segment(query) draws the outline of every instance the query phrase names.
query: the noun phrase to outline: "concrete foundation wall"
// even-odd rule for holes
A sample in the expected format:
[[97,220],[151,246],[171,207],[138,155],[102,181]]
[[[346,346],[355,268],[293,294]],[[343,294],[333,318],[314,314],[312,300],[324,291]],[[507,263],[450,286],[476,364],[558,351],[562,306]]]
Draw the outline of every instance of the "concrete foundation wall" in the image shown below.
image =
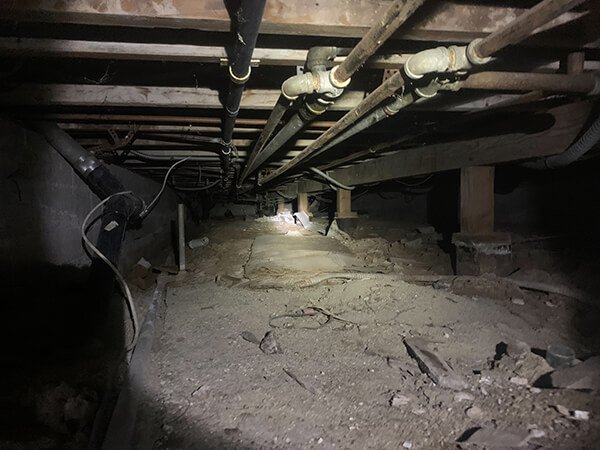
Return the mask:
[[[39,135],[12,122],[0,120],[0,191],[2,195],[0,205],[0,265],[5,273],[18,272],[41,265],[84,267],[91,261],[83,249],[80,236],[80,227],[85,216],[99,201],[63,158]],[[121,265],[128,268],[142,256],[150,259],[171,250],[171,222],[176,216],[176,196],[167,191],[155,209],[147,218],[140,229],[128,231],[124,245]],[[125,187],[149,201],[160,187],[157,183],[115,166],[110,166],[110,170],[122,181]],[[92,228],[90,236],[94,242],[97,231]]]

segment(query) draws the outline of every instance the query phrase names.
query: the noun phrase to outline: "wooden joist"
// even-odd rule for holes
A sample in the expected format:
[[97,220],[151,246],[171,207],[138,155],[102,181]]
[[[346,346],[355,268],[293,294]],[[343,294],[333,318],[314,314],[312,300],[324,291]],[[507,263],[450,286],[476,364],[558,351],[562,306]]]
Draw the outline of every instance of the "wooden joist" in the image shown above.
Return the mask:
[[[82,85],[66,84],[41,84],[29,85],[23,84],[10,91],[0,92],[0,105],[21,106],[37,106],[41,105],[56,106],[156,107],[177,108],[223,109],[218,90],[207,88],[196,88],[145,86]],[[270,110],[278,99],[280,91],[275,89],[246,89],[241,99],[241,109],[262,110]],[[335,110],[349,110],[358,104],[364,97],[365,93],[361,91],[346,91],[330,109]]]
[[[403,150],[345,168],[333,170],[327,173],[340,182],[347,185],[363,184],[427,174],[476,165],[491,165],[560,153],[566,149],[577,136],[590,112],[590,105],[587,101],[557,107],[549,111],[554,115],[556,121],[553,127],[543,132],[532,134],[518,133],[431,145]],[[298,191],[307,192],[323,191],[329,189],[324,183],[307,180],[298,182]]]
[[[56,23],[72,23],[99,26],[153,27],[191,29],[214,32],[230,32],[229,15],[222,0],[171,0],[163,3],[156,0],[122,1],[108,2],[104,0],[9,0],[0,2],[0,16],[5,20]],[[364,0],[359,2],[354,0],[332,0],[316,3],[311,0],[274,0],[267,3],[260,32],[264,34],[329,36],[334,37],[361,37],[381,16],[392,0]],[[472,4],[443,0],[430,3],[417,13],[411,26],[403,27],[394,37],[403,39],[448,42],[467,42],[493,31],[523,12],[524,8],[506,7],[484,3]],[[583,13],[573,12],[562,15],[547,26],[552,27],[572,21],[580,17]],[[569,45],[564,39],[559,45]]]
[[[0,54],[21,57],[26,56],[93,59],[161,61],[178,62],[227,64],[227,54],[224,47],[193,45],[94,41],[0,37]],[[256,48],[253,53],[253,65],[286,66],[304,66],[308,50],[298,49]],[[378,69],[395,69],[404,64],[410,54],[374,56],[366,63],[367,67]],[[334,61],[338,64],[346,58],[339,57]]]

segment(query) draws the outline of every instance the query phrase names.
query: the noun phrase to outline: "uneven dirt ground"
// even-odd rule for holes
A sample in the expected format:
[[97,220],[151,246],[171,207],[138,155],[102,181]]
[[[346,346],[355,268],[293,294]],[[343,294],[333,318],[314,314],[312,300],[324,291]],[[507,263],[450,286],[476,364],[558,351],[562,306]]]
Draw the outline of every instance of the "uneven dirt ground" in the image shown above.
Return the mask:
[[[401,280],[413,274],[451,273],[450,257],[427,235],[415,243],[414,227],[399,230],[390,242],[363,228],[362,239],[340,240],[363,264],[364,279],[329,279],[310,287],[257,288],[244,272],[256,236],[289,233],[289,239],[303,239],[303,235],[315,234],[287,222],[230,220],[211,223],[207,231],[209,246],[189,251],[188,272],[171,278],[163,307],[163,330],[158,334],[146,380],[136,438],[139,448],[304,448],[410,448],[417,449],[472,448],[474,444],[457,442],[475,427],[530,434],[522,448],[600,448],[600,397],[597,392],[533,388],[530,381],[518,384],[513,381],[532,375],[523,371],[523,360],[535,370],[546,366],[540,355],[550,343],[562,343],[571,346],[582,360],[597,352],[596,315],[573,298],[522,290],[494,279],[428,286],[409,284]],[[467,383],[466,388],[458,392],[434,384],[409,355],[402,339],[419,336],[433,342],[432,347]],[[259,339],[272,330],[282,352],[268,355],[248,339],[248,331]],[[502,343],[513,345],[520,340],[530,347],[521,358],[501,353]],[[572,420],[558,413],[556,405],[590,412],[589,420]],[[298,285],[315,274],[290,274]],[[527,262],[526,252],[514,256]],[[312,315],[300,316],[299,310]]]

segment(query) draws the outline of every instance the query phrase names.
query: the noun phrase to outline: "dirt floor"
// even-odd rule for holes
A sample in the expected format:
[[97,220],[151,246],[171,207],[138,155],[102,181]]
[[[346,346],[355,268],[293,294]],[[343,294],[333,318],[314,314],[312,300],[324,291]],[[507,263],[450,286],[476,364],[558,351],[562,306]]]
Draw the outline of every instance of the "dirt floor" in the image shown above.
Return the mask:
[[[442,278],[419,284],[403,282],[416,275],[452,275],[450,257],[438,244],[439,237],[432,229],[372,222],[359,226],[353,239],[333,229],[328,237],[321,236],[322,222],[310,232],[283,216],[271,219],[218,221],[207,226],[208,246],[188,251],[188,272],[171,278],[166,293],[162,329],[157,335],[146,379],[135,439],[139,448],[360,448],[487,448],[508,447],[568,449],[600,447],[600,397],[597,391],[533,387],[539,377],[553,370],[543,358],[547,345],[561,343],[570,346],[582,361],[598,353],[597,312],[579,299],[522,289],[507,280],[495,278]],[[515,245],[516,276],[580,287],[563,265],[559,274],[553,251],[536,241]],[[311,264],[294,265],[310,255]]]

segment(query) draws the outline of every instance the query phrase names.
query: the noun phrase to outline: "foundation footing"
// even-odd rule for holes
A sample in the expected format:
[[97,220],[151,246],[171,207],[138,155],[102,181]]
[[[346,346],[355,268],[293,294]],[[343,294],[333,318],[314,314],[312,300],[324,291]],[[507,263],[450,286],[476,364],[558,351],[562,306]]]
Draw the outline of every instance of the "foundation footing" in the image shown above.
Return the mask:
[[509,233],[493,233],[482,235],[476,235],[465,233],[455,233],[452,237],[452,242],[455,249],[455,266],[457,275],[480,275],[486,273],[493,273],[500,276],[505,276],[511,273],[513,269],[511,237]]

